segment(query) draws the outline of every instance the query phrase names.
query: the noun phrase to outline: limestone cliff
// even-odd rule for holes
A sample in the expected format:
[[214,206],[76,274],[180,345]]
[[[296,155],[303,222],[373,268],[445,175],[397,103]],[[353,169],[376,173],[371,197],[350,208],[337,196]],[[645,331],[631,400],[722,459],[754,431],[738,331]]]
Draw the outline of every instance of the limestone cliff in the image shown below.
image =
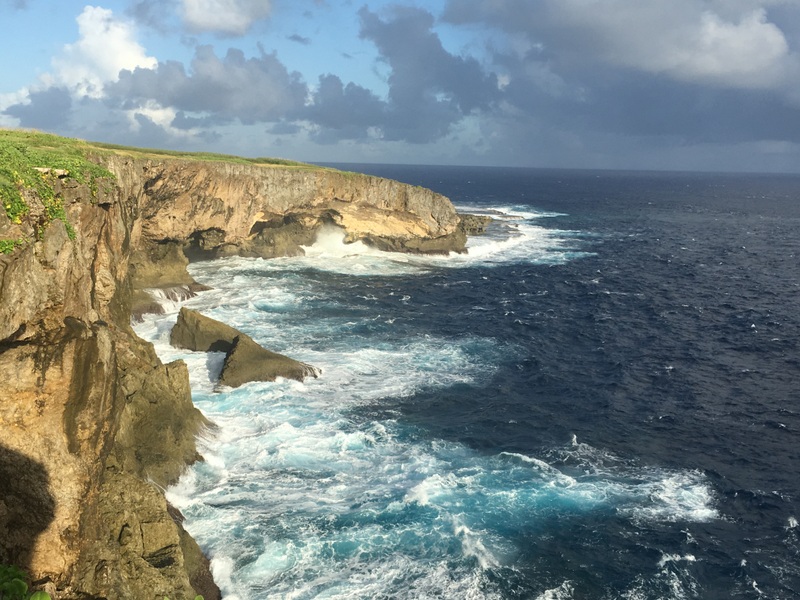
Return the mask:
[[143,287],[190,283],[184,269],[189,260],[235,255],[269,258],[302,254],[301,246],[313,243],[317,231],[325,224],[335,224],[346,231],[346,242],[361,241],[385,250],[428,253],[463,252],[466,236],[459,217],[448,199],[429,190],[375,177],[320,168],[265,166],[231,163],[175,160],[163,161],[145,160],[116,156],[107,161],[108,166],[141,200],[141,216],[134,231],[136,252],[133,259],[135,285]]
[[162,365],[151,345],[138,338],[129,325],[134,287],[188,283],[187,258],[233,255],[271,256],[298,253],[323,223],[338,223],[352,240],[360,239],[385,248],[437,252],[464,249],[464,232],[449,201],[429,191],[370,177],[320,170],[163,159],[100,151],[95,157],[116,176],[97,188],[77,182],[61,173],[42,171],[64,209],[69,229],[59,220],[43,223],[43,199],[30,190],[21,190],[29,208],[21,218],[10,219],[0,210],[0,239],[24,239],[0,260],[0,561],[20,565],[55,598],[192,598],[199,592],[209,600],[219,596],[201,552],[181,526],[182,516],[165,502],[163,491],[197,456],[194,439],[210,425],[192,405],[186,367],[181,361]]

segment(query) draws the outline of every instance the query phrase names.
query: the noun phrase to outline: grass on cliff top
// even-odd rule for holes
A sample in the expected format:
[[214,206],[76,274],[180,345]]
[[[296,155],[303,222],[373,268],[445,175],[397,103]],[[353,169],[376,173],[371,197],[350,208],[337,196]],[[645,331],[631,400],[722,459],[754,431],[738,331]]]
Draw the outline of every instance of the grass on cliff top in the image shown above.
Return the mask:
[[[23,195],[24,190],[34,190],[42,200],[45,212],[40,222],[34,224],[38,234],[54,220],[58,219],[63,221],[71,237],[74,237],[74,231],[68,222],[61,197],[55,193],[53,186],[56,171],[80,183],[89,185],[94,195],[97,190],[97,179],[114,177],[108,170],[90,160],[91,147],[84,142],[32,131],[14,130],[0,130],[0,201],[9,219],[18,225],[30,210]],[[0,253],[10,253],[17,247],[26,243],[24,239],[0,240]]]
[[310,164],[286,159],[266,157],[250,158],[211,152],[189,152],[163,149],[139,148],[115,144],[103,143],[91,143],[94,148],[110,151],[117,153],[146,158],[161,158],[161,157],[203,161],[218,162],[264,166],[272,166],[293,167],[313,169],[322,169]]
[[[52,185],[55,171],[66,171],[66,176],[80,183],[89,185],[94,195],[97,190],[97,179],[114,178],[113,174],[96,162],[105,155],[114,154],[153,159],[175,159],[219,162],[265,166],[275,166],[324,171],[324,167],[284,159],[263,157],[251,158],[208,152],[189,152],[131,147],[120,145],[84,141],[31,130],[11,129],[0,129],[0,202],[10,220],[19,225],[29,210],[22,191],[26,189],[37,191],[45,206],[46,215],[43,222],[36,225],[39,232],[55,219],[63,220],[72,238],[74,232],[67,220],[62,201],[55,193]],[[7,254],[28,242],[23,239],[0,239],[0,254]],[[36,169],[51,169],[48,174]]]

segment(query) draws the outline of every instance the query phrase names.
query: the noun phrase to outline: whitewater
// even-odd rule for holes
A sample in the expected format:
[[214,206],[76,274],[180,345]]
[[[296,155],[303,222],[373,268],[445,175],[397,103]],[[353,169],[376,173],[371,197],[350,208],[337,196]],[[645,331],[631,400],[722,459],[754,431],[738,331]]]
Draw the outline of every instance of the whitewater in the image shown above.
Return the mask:
[[[640,467],[573,440],[557,452],[581,465],[569,473],[535,457],[509,452],[488,455],[451,441],[427,438],[423,433],[391,416],[369,417],[382,398],[410,397],[417,392],[470,384],[492,376],[497,361],[518,349],[465,333],[457,340],[395,333],[411,297],[383,281],[446,269],[521,261],[550,265],[580,258],[583,253],[572,248],[575,233],[542,228],[536,222],[551,215],[493,207],[499,222],[487,236],[470,240],[469,254],[446,257],[397,256],[341,241],[345,234],[332,228],[323,232],[304,257],[269,260],[235,258],[192,265],[191,276],[214,289],[184,304],[238,328],[271,349],[317,366],[323,374],[317,380],[251,384],[239,389],[218,389],[215,382],[224,355],[178,351],[167,344],[178,303],[166,315],[150,316],[136,330],[155,345],[162,360],[184,359],[189,365],[195,403],[218,427],[200,443],[205,462],[195,466],[167,496],[185,514],[190,531],[213,558],[213,573],[226,598],[420,598],[424,597],[477,598],[504,597],[496,581],[515,569],[514,532],[530,522],[562,513],[574,515],[611,510],[634,521],[715,519],[713,494],[701,473]],[[330,282],[338,274],[370,278],[372,293],[351,298],[327,293]],[[560,597],[557,590],[544,590],[541,598]]]

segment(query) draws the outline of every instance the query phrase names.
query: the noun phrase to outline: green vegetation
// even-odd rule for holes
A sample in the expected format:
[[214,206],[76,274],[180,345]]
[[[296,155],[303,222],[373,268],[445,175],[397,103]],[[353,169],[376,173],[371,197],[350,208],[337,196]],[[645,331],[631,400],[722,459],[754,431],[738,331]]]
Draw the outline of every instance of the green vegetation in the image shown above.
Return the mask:
[[[55,193],[53,184],[56,177],[63,176],[89,186],[93,196],[97,193],[98,179],[114,177],[107,169],[90,161],[89,157],[93,150],[87,142],[32,131],[12,130],[0,130],[0,200],[7,215],[12,222],[19,224],[30,209],[25,200],[23,190],[31,190],[36,192],[44,204],[45,213],[41,222],[34,224],[39,235],[53,220],[58,219],[64,222],[70,237],[74,239],[75,231],[68,222],[61,197]],[[0,252],[9,253],[26,241],[18,240],[0,240]]]
[[0,254],[11,254],[18,247],[25,245],[26,241],[25,239],[20,238],[18,239],[0,239]]
[[47,593],[42,591],[38,591],[28,595],[27,575],[22,571],[16,567],[9,565],[0,565],[0,600],[51,600],[51,596]]
[[[57,177],[68,177],[79,183],[88,185],[94,198],[97,193],[100,180],[114,180],[114,175],[104,167],[92,160],[115,154],[147,159],[158,159],[162,158],[217,162],[263,166],[274,166],[305,170],[330,170],[316,165],[283,159],[265,157],[247,158],[230,155],[206,152],[197,153],[157,149],[129,147],[115,144],[91,142],[28,130],[0,130],[0,203],[11,221],[20,225],[30,209],[25,199],[25,191],[29,190],[38,194],[45,206],[45,214],[37,223],[33,223],[37,236],[41,236],[45,228],[55,219],[63,221],[70,237],[74,240],[75,232],[67,219],[62,199],[54,190],[54,183]],[[0,254],[9,254],[30,241],[23,239],[0,239]]]
[[250,158],[224,154],[207,152],[190,152],[160,149],[128,147],[123,145],[103,143],[91,143],[94,148],[108,150],[119,153],[148,158],[164,157],[182,159],[215,162],[223,162],[237,164],[262,165],[320,169],[320,167],[306,163],[277,158],[264,157]]

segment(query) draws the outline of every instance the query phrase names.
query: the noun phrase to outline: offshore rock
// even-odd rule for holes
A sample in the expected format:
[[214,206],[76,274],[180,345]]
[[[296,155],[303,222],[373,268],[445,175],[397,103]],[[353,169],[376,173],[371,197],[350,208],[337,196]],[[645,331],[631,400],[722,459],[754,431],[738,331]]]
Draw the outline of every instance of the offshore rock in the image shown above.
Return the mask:
[[175,347],[198,351],[217,351],[226,353],[219,380],[221,384],[236,388],[251,381],[274,381],[279,377],[301,381],[307,377],[318,377],[318,372],[314,367],[266,349],[261,346],[248,336],[225,324],[203,315],[196,311],[182,307],[179,313],[177,321],[170,334],[170,343]]
[[490,223],[495,220],[491,216],[485,215],[478,215],[466,213],[459,213],[460,225],[459,223],[460,228],[466,236],[473,235],[479,235],[483,234]]
[[318,372],[314,367],[280,354],[269,351],[258,344],[245,334],[241,334],[233,339],[233,344],[226,356],[220,376],[219,382],[230,387],[238,387],[246,383],[256,381],[274,381],[279,377],[301,381],[308,377],[318,377]]
[[232,327],[206,316],[194,310],[181,307],[177,320],[170,333],[170,342],[172,346],[195,351],[209,351],[228,352],[232,348],[234,339],[242,333]]

